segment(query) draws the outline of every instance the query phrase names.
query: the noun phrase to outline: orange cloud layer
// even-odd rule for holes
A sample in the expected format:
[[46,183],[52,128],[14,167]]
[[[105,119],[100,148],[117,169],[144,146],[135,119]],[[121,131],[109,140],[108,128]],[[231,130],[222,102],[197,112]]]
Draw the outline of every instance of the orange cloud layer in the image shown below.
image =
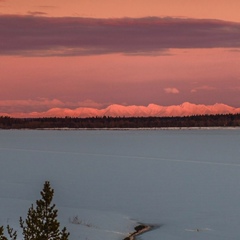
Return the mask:
[[162,106],[154,104],[150,104],[147,106],[138,106],[134,105],[130,106],[126,106],[114,104],[107,107],[103,109],[90,108],[82,107],[74,109],[64,108],[52,108],[47,111],[43,112],[19,113],[13,113],[9,114],[5,113],[0,113],[0,115],[5,116],[25,118],[51,117],[80,117],[84,118],[89,117],[101,117],[105,116],[116,117],[143,117],[156,116],[160,117],[165,116],[187,116],[194,115],[217,114],[233,114],[240,113],[240,108],[236,108],[223,104],[206,105],[200,104],[194,104],[186,102],[180,105]]

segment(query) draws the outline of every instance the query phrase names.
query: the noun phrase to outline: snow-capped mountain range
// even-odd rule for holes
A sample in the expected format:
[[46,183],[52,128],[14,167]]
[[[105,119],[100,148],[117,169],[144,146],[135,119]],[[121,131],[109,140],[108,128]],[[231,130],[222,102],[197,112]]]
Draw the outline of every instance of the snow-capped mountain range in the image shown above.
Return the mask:
[[150,104],[147,106],[138,106],[136,105],[126,106],[115,104],[109,106],[103,109],[81,107],[73,109],[65,108],[52,108],[45,112],[41,112],[21,113],[12,114],[0,113],[0,115],[15,117],[63,117],[67,116],[72,117],[80,117],[84,118],[89,117],[101,117],[105,116],[114,117],[144,117],[155,116],[159,117],[168,116],[188,116],[195,115],[218,114],[233,114],[240,113],[240,108],[236,108],[223,104],[218,103],[213,105],[194,104],[187,102],[180,105],[162,106],[154,104]]

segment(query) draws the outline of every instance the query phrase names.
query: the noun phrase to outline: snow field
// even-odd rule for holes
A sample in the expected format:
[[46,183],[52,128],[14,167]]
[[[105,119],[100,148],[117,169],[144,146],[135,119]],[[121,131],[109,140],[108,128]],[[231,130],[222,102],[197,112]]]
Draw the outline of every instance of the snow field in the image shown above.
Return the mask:
[[[134,227],[138,222],[160,225],[160,227],[141,236],[141,239],[190,240],[194,239],[223,240],[237,239],[240,234],[240,230],[238,225],[240,217],[240,147],[240,129],[219,130],[182,130],[96,131],[18,131],[0,131],[0,224],[9,224],[17,230],[19,217],[25,217],[31,204],[40,198],[40,191],[45,180],[49,180],[55,191],[54,201],[59,212],[59,219],[62,226],[66,226],[71,233],[71,239],[90,240],[121,240],[130,232],[134,231]],[[82,224],[70,223],[73,217],[78,217]]]

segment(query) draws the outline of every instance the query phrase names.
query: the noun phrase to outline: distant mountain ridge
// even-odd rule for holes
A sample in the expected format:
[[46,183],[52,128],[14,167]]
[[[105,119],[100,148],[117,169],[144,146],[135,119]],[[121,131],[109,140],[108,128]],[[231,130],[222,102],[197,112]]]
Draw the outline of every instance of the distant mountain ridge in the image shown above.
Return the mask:
[[150,104],[147,106],[140,106],[134,105],[126,106],[115,104],[113,104],[103,109],[90,108],[84,107],[80,107],[75,109],[63,108],[52,108],[45,112],[18,113],[12,114],[0,113],[0,115],[4,116],[17,117],[63,117],[78,117],[82,118],[91,117],[101,117],[105,116],[114,117],[162,117],[183,116],[219,114],[233,114],[240,113],[240,108],[236,108],[229,106],[225,104],[217,103],[213,105],[194,104],[187,102],[182,103],[184,104],[179,105],[163,106],[154,104]]

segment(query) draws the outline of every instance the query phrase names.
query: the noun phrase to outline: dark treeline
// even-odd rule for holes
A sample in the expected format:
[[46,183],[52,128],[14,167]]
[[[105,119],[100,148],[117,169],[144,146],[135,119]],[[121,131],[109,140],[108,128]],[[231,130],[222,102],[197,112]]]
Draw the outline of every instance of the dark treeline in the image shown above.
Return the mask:
[[52,117],[48,118],[13,118],[4,116],[0,117],[0,129],[31,129],[54,128],[87,128],[91,129],[98,128],[166,128],[175,127],[179,128],[186,127],[236,127],[240,126],[240,114],[224,114],[222,115],[201,115],[181,117],[102,117],[80,118],[67,117],[63,118]]

